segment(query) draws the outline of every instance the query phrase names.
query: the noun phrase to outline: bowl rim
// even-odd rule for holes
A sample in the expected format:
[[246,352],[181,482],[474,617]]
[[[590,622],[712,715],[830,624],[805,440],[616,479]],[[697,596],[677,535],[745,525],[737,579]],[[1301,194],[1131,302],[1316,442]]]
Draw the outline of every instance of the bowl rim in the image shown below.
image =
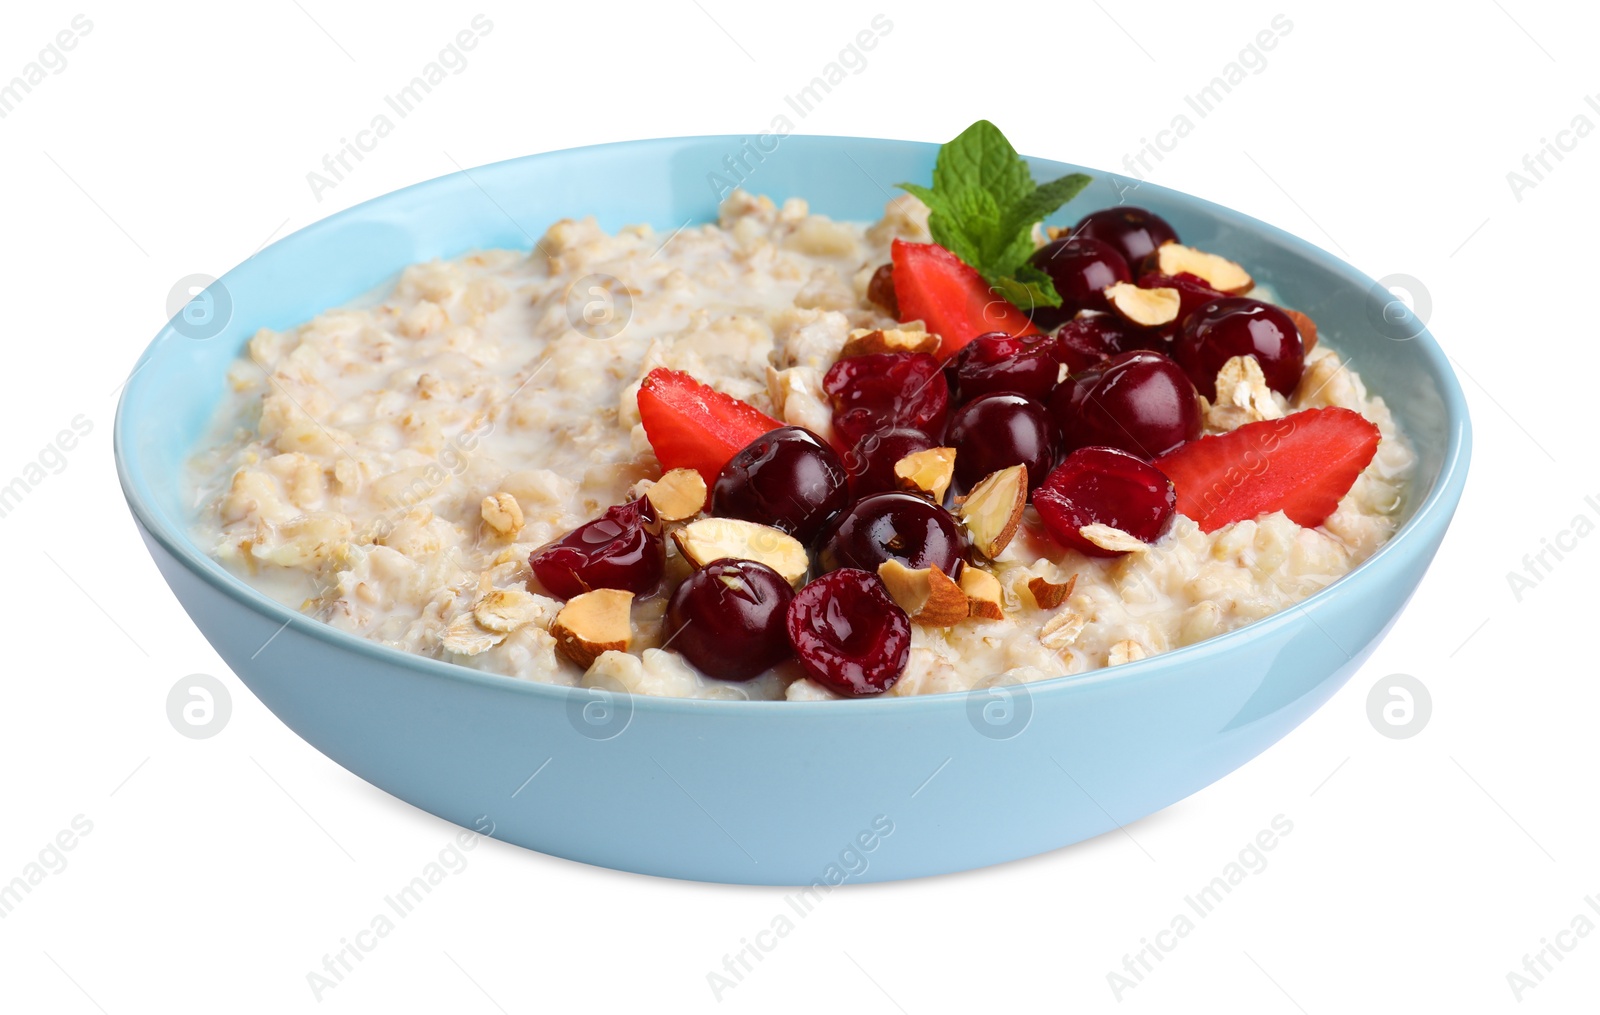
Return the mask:
[[[1471,422],[1464,394],[1446,354],[1425,325],[1407,341],[1418,342],[1439,389],[1448,425],[1439,474],[1424,500],[1387,541],[1354,568],[1311,595],[1268,616],[1223,633],[1126,664],[1003,686],[1031,697],[1064,695],[1110,683],[1144,683],[1250,638],[1261,637],[1297,622],[1300,614],[1315,624],[1311,611],[1425,542],[1429,534],[1447,527],[1464,488],[1472,446]],[[145,501],[130,463],[128,402],[144,366],[171,327],[170,319],[141,352],[123,386],[113,420],[113,455],[122,492],[139,527],[193,575],[246,608],[319,641],[430,678],[457,681],[562,703],[611,691],[549,683],[498,674],[398,649],[334,627],[285,605],[244,582],[199,548],[185,531],[172,531]],[[632,712],[804,715],[821,711],[860,710],[926,711],[958,707],[981,688],[910,695],[810,701],[691,698],[626,693]],[[367,212],[371,206],[420,189],[512,163],[602,149],[706,142],[733,143],[745,135],[689,135],[615,141],[532,153],[443,174],[368,199],[313,222],[275,241],[271,247],[296,240]],[[1379,284],[1345,261],[1305,239],[1257,218],[1188,193],[1140,180],[1138,186],[1177,199],[1200,212],[1255,230],[1295,250],[1323,270],[1355,279],[1370,290]],[[936,150],[934,142],[840,135],[789,134],[785,138],[837,144],[883,142]],[[1122,179],[1121,174],[1027,155],[1028,160],[1062,165],[1108,178]],[[252,258],[245,259],[222,276],[223,281]]]

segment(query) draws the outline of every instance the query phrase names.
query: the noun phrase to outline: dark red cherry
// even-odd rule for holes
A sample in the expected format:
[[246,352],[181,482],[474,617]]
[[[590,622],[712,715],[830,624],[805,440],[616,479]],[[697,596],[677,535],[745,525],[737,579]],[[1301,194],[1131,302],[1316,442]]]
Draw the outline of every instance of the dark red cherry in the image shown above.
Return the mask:
[[841,447],[852,447],[870,432],[901,427],[917,428],[936,440],[942,434],[950,403],[948,383],[937,359],[926,353],[878,353],[844,358],[835,363],[824,376],[823,387],[833,407],[833,421]]
[[1018,464],[1027,466],[1030,489],[1042,482],[1059,457],[1061,441],[1059,430],[1049,411],[1040,403],[1017,394],[1003,392],[982,397],[966,404],[952,416],[947,438],[949,446],[956,448],[955,483],[961,490],[969,490],[988,474]]
[[748,560],[721,559],[694,572],[675,589],[669,601],[663,631],[665,645],[681,653],[696,668],[711,677],[728,680],[747,680],[764,672],[790,655],[791,649],[786,627],[787,610],[795,593],[789,583],[768,566]]
[[786,620],[787,633],[803,670],[813,681],[843,696],[858,697],[884,693],[901,677],[909,660],[910,624],[906,614],[894,603],[875,573],[847,567],[824,574],[802,588],[789,605]]
[[1129,266],[1137,264],[1164,243],[1177,241],[1177,234],[1165,220],[1144,209],[1131,206],[1118,206],[1093,212],[1083,218],[1073,229],[1072,235],[1092,238],[1108,244],[1118,251]]
[[1155,467],[1133,455],[1115,448],[1087,447],[1072,452],[1033,495],[1033,502],[1048,531],[1061,543],[1089,556],[1112,557],[1126,551],[1106,550],[1084,536],[1081,530],[1092,523],[1110,526],[1146,543],[1153,543],[1170,529],[1176,510],[1176,495],[1171,481]]
[[1085,311],[1064,324],[1053,333],[1053,351],[1057,360],[1068,367],[1069,372],[1074,374],[1098,364],[1108,357],[1127,350],[1135,340],[1134,329],[1117,315],[1109,312]]
[[711,492],[711,514],[767,524],[807,543],[850,502],[846,472],[836,452],[814,433],[802,427],[788,426],[769,431],[735,454],[721,470]]
[[1304,344],[1294,322],[1279,307],[1246,297],[1224,297],[1206,303],[1187,317],[1175,336],[1174,354],[1200,393],[1214,400],[1216,375],[1227,360],[1235,356],[1254,355],[1270,388],[1286,396],[1292,393],[1299,382],[1304,363]]
[[851,493],[858,498],[875,493],[894,490],[898,485],[893,467],[905,456],[934,447],[934,442],[921,431],[908,428],[898,428],[868,433],[845,455],[843,461],[850,478]]
[[817,557],[823,571],[857,567],[876,574],[879,564],[894,559],[911,569],[923,569],[936,565],[947,574],[953,574],[956,566],[967,555],[967,540],[961,528],[947,510],[920,496],[904,492],[886,492],[863,497],[842,516],[820,544]]
[[1202,421],[1196,392],[1182,368],[1160,353],[1138,350],[1121,354],[1070,379],[1058,389],[1051,402],[1051,412],[1062,431],[1065,450],[1097,445],[1118,448],[1151,460],[1200,435]]
[[665,550],[661,524],[647,497],[609,508],[602,517],[581,526],[530,554],[529,563],[537,580],[549,594],[565,599],[599,588],[621,589],[642,595],[654,590],[664,571]]
[[1108,306],[1102,291],[1113,283],[1130,281],[1129,267],[1125,259],[1114,247],[1091,237],[1072,237],[1054,240],[1040,248],[1029,258],[1029,263],[1049,275],[1064,303],[1058,308],[1038,308],[1033,320],[1043,327],[1052,327],[1071,318],[1081,309],[1105,310]]
[[1013,392],[1038,401],[1046,398],[1057,382],[1059,367],[1055,340],[1040,334],[1012,336],[1004,332],[991,332],[976,337],[959,351],[946,365],[945,369],[954,400],[958,405],[995,392]]

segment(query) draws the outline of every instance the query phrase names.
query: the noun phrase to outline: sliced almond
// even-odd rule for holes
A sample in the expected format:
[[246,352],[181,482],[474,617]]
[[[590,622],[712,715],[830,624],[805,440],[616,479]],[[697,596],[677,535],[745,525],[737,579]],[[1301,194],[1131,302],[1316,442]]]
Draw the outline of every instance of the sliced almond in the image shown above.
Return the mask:
[[631,607],[633,594],[624,590],[598,589],[572,597],[558,612],[550,628],[550,634],[555,638],[557,650],[585,670],[605,651],[627,651],[632,640]]
[[1003,619],[1003,592],[999,581],[994,575],[979,567],[969,566],[962,569],[959,584],[967,599],[969,617],[983,619]]
[[840,353],[840,358],[888,352],[901,353],[933,353],[940,347],[941,339],[939,335],[908,327],[895,329],[853,329]]
[[1073,592],[1078,577],[1075,573],[1064,583],[1053,583],[1042,577],[1035,577],[1029,580],[1026,586],[1039,609],[1054,609],[1067,599]]
[[980,552],[992,559],[1005,549],[1017,531],[1027,499],[1027,474],[1025,466],[1017,465],[990,474],[978,483],[959,505],[958,512]]
[[968,598],[960,586],[935,565],[924,569],[909,569],[897,560],[888,560],[879,565],[878,574],[890,596],[912,621],[925,626],[947,627],[967,618],[969,614]]
[[1301,336],[1304,352],[1309,352],[1317,346],[1318,334],[1316,323],[1309,316],[1298,311],[1286,308],[1280,308],[1295,324]]
[[770,566],[792,584],[798,583],[805,575],[809,567],[809,559],[804,546],[791,536],[775,528],[740,519],[713,517],[694,521],[672,533],[672,537],[680,552],[694,567],[699,568],[723,558],[750,560]]
[[1101,523],[1093,523],[1080,528],[1079,533],[1083,538],[1101,549],[1119,553],[1144,551],[1149,549],[1149,544],[1118,528]]
[[685,468],[669,470],[657,481],[646,489],[644,495],[651,503],[660,519],[669,522],[681,521],[692,517],[704,508],[707,495],[707,486],[704,479],[697,470]]
[[1185,272],[1198,276],[1212,288],[1230,295],[1239,295],[1249,291],[1254,285],[1253,278],[1238,264],[1220,256],[1173,242],[1162,245],[1156,253],[1159,273],[1171,276]]
[[1143,288],[1124,282],[1118,282],[1106,288],[1104,294],[1110,304],[1123,318],[1140,327],[1159,327],[1170,323],[1177,319],[1181,301],[1179,290],[1165,287]]
[[524,523],[524,515],[515,497],[507,492],[497,492],[483,499],[480,505],[480,514],[483,520],[493,531],[503,536],[514,536],[520,531]]
[[939,447],[912,453],[895,462],[894,471],[899,486],[905,490],[927,494],[937,503],[942,502],[952,480],[956,452],[954,448]]

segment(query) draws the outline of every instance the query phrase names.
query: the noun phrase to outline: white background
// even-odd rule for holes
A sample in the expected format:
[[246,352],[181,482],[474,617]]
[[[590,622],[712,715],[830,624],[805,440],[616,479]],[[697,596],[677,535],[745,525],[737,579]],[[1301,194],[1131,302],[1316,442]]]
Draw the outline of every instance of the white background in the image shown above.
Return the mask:
[[[67,860],[0,922],[0,1009],[8,1011],[615,1010],[936,1012],[946,1010],[1571,1011],[1600,994],[1600,935],[1561,938],[1574,950],[1519,1002],[1506,977],[1600,895],[1596,802],[1595,575],[1600,539],[1586,538],[1518,601],[1506,576],[1582,514],[1600,518],[1595,459],[1595,245],[1600,138],[1586,138],[1518,201],[1505,176],[1586,108],[1597,17],[1577,6],[1471,0],[1442,15],[1393,3],[1173,5],[1068,0],[1028,9],[694,3],[445,6],[270,0],[249,5],[9,5],[0,26],[0,82],[21,70],[81,10],[94,24],[67,61],[0,121],[0,255],[7,371],[0,397],[0,485],[20,474],[77,414],[93,423],[90,437],[3,520],[5,677],[0,716],[0,883],[18,874],[79,814],[94,825]],[[1151,179],[1244,210],[1341,254],[1372,276],[1414,275],[1431,300],[1430,326],[1457,364],[1473,413],[1477,444],[1467,496],[1438,560],[1408,611],[1363,671],[1303,728],[1229,778],[1168,810],[1092,842],[993,870],[837,891],[718,1003],[706,977],[778,912],[783,891],[677,883],[590,868],[489,841],[320,1003],[305,979],[455,835],[455,829],[360,782],[296,738],[248,694],[191,626],[144,553],[116,488],[109,446],[116,387],[164,316],[169,289],[189,273],[220,274],[272,238],[401,185],[528,152],[646,136],[757,131],[881,9],[894,23],[868,62],[797,127],[800,131],[945,140],[979,116],[996,120],[1022,151],[1115,170],[1281,12],[1294,24],[1267,61],[1182,141]],[[453,76],[320,203],[305,177],[481,10],[495,27]],[[1270,858],[1119,1002],[1106,979],[1279,813],[1294,824]],[[216,674],[232,692],[232,722],[211,740],[180,737],[164,712],[172,684],[194,672]],[[1367,717],[1368,691],[1392,673],[1414,674],[1431,693],[1432,719],[1414,739],[1382,737]]]

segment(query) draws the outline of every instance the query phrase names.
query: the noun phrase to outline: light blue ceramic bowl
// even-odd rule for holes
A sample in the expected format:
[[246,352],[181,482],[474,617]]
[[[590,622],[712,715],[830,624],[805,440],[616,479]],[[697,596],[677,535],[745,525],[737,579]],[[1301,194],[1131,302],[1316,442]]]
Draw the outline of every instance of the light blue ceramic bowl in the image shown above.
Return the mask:
[[[1296,727],[1352,675],[1400,613],[1438,548],[1462,491],[1471,444],[1467,408],[1443,353],[1368,277],[1304,241],[1226,208],[1146,184],[1124,196],[1106,173],[1057,217],[1062,223],[1122,199],[1164,215],[1188,242],[1242,262],[1287,303],[1314,315],[1326,339],[1355,360],[1369,388],[1384,396],[1421,454],[1413,493],[1399,534],[1354,572],[1291,610],[1204,643],[1110,670],[990,692],[828,703],[712,702],[621,696],[521,682],[391,650],[335,630],[279,605],[227,573],[189,539],[183,467],[222,393],[225,370],[257,327],[285,328],[373,289],[409,263],[485,247],[526,247],[556,218],[594,214],[605,229],[646,221],[662,232],[716,216],[710,173],[724,173],[744,138],[707,137],[623,143],[530,156],[423,183],[343,212],[278,242],[227,274],[212,295],[232,300],[223,330],[175,321],[156,336],[123,393],[114,433],[122,487],[150,552],[177,597],[222,658],[275,714],[313,746],[363,779],[431,813],[538,851],[609,867],[680,878],[766,884],[889,880],[956,871],[1036,854],[1107,832],[1182,799],[1238,767]],[[793,136],[755,165],[746,186],[779,199],[799,195],[833,218],[872,220],[898,181],[928,179],[937,146],[886,140]],[[1080,167],[1033,159],[1036,177],[1052,178]]]

